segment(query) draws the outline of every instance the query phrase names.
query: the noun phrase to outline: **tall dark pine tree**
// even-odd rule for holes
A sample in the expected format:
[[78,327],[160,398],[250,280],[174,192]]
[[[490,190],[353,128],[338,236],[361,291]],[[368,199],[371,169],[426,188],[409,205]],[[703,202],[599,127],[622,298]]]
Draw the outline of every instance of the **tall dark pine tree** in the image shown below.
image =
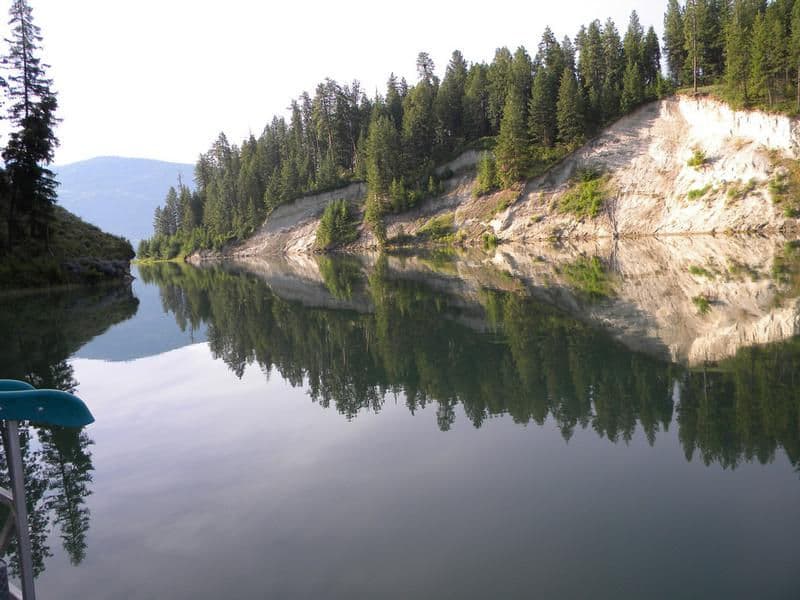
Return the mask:
[[684,68],[687,56],[685,47],[684,14],[678,0],[669,0],[667,11],[664,18],[664,54],[666,58],[669,77],[674,85],[679,85],[683,80]]
[[3,152],[10,186],[9,233],[12,237],[26,223],[31,236],[47,239],[52,206],[56,200],[56,182],[53,172],[47,167],[51,164],[58,141],[54,133],[57,103],[55,93],[50,90],[52,82],[46,75],[46,65],[37,57],[42,39],[40,29],[33,22],[32,11],[26,0],[14,0],[11,5],[9,26],[11,31],[8,54],[1,61],[8,73],[7,94],[10,101],[9,116],[13,129],[7,146]]

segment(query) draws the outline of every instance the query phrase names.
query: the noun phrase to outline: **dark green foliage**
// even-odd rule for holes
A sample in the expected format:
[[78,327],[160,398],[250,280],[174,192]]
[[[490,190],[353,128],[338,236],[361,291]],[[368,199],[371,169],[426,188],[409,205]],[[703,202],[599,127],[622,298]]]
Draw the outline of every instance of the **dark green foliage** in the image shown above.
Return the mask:
[[51,89],[52,81],[46,76],[46,66],[38,56],[42,39],[39,27],[34,24],[31,9],[26,0],[14,0],[11,5],[9,25],[11,29],[7,54],[2,57],[2,64],[8,74],[7,81],[0,79],[9,103],[8,118],[11,128],[9,139],[2,153],[5,164],[5,171],[0,178],[0,253],[8,252],[13,245],[31,238],[47,242],[56,196],[57,183],[50,168],[58,142],[54,130],[58,120],[55,115],[57,107],[56,95]]
[[473,191],[473,196],[478,197],[489,193],[497,189],[499,184],[498,180],[496,164],[494,157],[490,152],[484,152],[478,166],[476,181]]
[[747,31],[744,25],[740,1],[735,4],[731,20],[727,27],[726,42],[726,70],[725,77],[728,94],[745,102],[748,100],[748,85],[750,65],[749,64],[750,56]]
[[669,77],[675,86],[683,83],[684,71],[687,55],[685,47],[684,15],[678,0],[668,0],[667,10],[664,19],[664,30],[663,45]]
[[493,61],[489,67],[487,73],[488,85],[488,116],[491,130],[495,132],[499,130],[501,120],[504,113],[504,108],[506,104],[506,97],[509,87],[511,73],[512,59],[512,55],[507,47],[497,48]]
[[316,247],[321,250],[328,250],[337,246],[349,243],[355,240],[358,235],[355,217],[353,210],[347,201],[342,198],[331,202],[326,206],[316,233]]
[[506,100],[496,148],[496,156],[498,167],[498,177],[502,186],[507,187],[522,179],[526,171],[529,161],[529,147],[528,130],[525,119],[525,100],[520,91],[510,89]]
[[387,235],[385,221],[385,210],[379,198],[374,196],[368,196],[365,212],[364,221],[374,235],[376,240],[380,246],[385,246],[387,239]]
[[452,55],[440,87],[436,96],[435,105],[437,117],[441,128],[441,142],[446,150],[452,149],[457,141],[463,141],[465,137],[465,120],[464,116],[465,100],[465,93],[468,74],[468,66],[461,52],[456,49]]
[[573,71],[569,67],[565,67],[562,75],[558,93],[558,102],[556,106],[556,123],[558,127],[558,140],[568,146],[576,146],[583,141],[586,130],[586,123],[583,110],[583,97],[578,89],[578,82]]
[[528,113],[528,126],[530,141],[534,144],[539,146],[550,147],[554,145],[557,135],[557,108],[561,79],[565,72],[572,69],[566,66],[563,50],[550,29],[546,28],[539,46],[535,61],[536,65],[536,74],[532,84]]
[[644,84],[641,72],[637,64],[633,62],[628,62],[625,72],[623,82],[623,87],[620,106],[623,114],[627,113],[631,111],[641,104],[644,98]]

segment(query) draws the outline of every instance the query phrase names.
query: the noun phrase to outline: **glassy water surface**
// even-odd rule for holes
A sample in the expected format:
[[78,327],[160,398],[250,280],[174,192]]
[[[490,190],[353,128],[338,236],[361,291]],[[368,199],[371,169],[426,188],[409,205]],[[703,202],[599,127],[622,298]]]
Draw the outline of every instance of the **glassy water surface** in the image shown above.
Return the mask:
[[312,258],[193,267],[170,264],[141,268],[132,288],[77,290],[0,298],[3,376],[28,379],[37,385],[77,391],[97,420],[82,432],[27,427],[26,462],[38,572],[37,589],[41,598],[797,598],[800,590],[796,548],[800,530],[800,356],[796,245],[746,242],[741,248],[691,247],[665,263],[666,246],[519,256],[509,249],[492,257]]

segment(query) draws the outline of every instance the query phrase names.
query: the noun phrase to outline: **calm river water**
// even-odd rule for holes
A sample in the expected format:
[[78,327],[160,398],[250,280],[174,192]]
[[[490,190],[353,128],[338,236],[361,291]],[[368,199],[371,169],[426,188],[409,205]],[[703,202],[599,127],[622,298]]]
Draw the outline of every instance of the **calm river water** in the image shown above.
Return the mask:
[[[141,268],[132,287],[73,290],[0,299],[3,377],[26,378],[37,385],[74,390],[91,408],[97,422],[82,431],[27,428],[26,459],[41,598],[121,599],[320,598],[800,598],[800,338],[782,332],[759,344],[732,343],[721,322],[722,300],[694,301],[684,323],[649,310],[645,295],[629,294],[622,270],[609,274],[606,260],[575,261],[549,274],[549,286],[518,286],[513,274],[472,269],[436,256],[422,261],[308,259],[310,264],[186,267],[171,264]],[[763,285],[784,296],[763,299],[764,314],[742,313],[739,329],[793,311],[790,278]],[[760,292],[750,276],[737,280],[742,307]],[[707,359],[694,357],[701,342]]]

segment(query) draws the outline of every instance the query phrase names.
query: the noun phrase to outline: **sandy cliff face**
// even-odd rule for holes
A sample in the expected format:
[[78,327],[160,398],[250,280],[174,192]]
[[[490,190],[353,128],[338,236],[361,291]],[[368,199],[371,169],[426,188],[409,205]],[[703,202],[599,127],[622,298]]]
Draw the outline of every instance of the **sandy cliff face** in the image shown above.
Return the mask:
[[[797,159],[799,150],[797,122],[787,117],[754,112],[735,111],[715,100],[680,97],[648,105],[625,117],[546,175],[527,184],[517,202],[490,224],[499,238],[520,241],[559,237],[635,236],[740,231],[775,231],[795,226],[796,221],[785,217],[771,199],[768,188],[776,169],[775,160],[780,157]],[[558,203],[576,173],[583,168],[600,169],[610,173],[609,190],[604,208],[596,218],[576,220],[571,214],[558,212]],[[696,168],[687,164],[696,150],[706,155],[706,163]]]
[[[440,169],[459,173],[446,183],[446,193],[409,212],[388,218],[388,236],[416,233],[432,216],[452,214],[463,244],[479,244],[484,233],[493,233],[501,242],[536,243],[554,238],[569,239],[752,231],[773,232],[797,228],[797,219],[787,218],[770,198],[769,183],[775,176],[778,158],[800,158],[800,124],[787,117],[756,112],[736,111],[718,100],[677,97],[649,104],[613,124],[605,132],[546,173],[514,191],[506,191],[480,198],[472,198],[474,175],[470,170],[481,156],[472,150]],[[228,256],[242,256],[313,253],[316,230],[326,203],[343,197],[360,206],[366,194],[365,184],[353,184],[345,188],[303,198],[275,210],[252,238],[226,251]],[[595,218],[579,218],[559,210],[559,202],[577,173],[586,168],[599,169],[609,174],[605,206]],[[353,248],[364,249],[375,247],[375,239],[365,229]],[[705,154],[707,163],[695,168],[686,164],[697,149]]]

